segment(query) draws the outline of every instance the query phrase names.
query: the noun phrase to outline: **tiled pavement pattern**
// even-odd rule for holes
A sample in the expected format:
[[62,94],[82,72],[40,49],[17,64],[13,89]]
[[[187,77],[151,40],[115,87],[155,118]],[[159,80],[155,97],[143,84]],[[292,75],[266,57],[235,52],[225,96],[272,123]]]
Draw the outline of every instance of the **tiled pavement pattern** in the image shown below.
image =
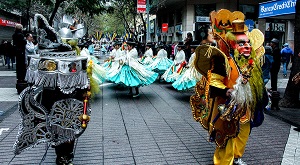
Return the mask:
[[[141,92],[140,98],[131,98],[126,95],[128,91],[113,84],[108,83],[101,85],[102,92],[97,98],[92,101],[92,118],[85,133],[78,139],[75,152],[74,164],[80,165],[83,164],[113,164],[111,165],[123,164],[204,164],[202,165],[212,164],[212,158],[215,144],[207,142],[208,137],[206,132],[192,117],[189,102],[189,98],[192,92],[178,92],[172,89],[171,84],[164,84],[156,83],[149,86],[140,88]],[[244,157],[244,159],[249,165],[266,164],[297,164],[299,156],[300,143],[299,132],[294,131],[289,124],[270,116],[266,115],[265,121],[261,127],[253,129],[251,133]],[[16,100],[11,102],[5,101],[7,95],[0,95],[0,108],[4,107],[6,116],[0,122],[0,128],[9,128],[8,132],[4,130],[0,136],[0,164],[7,165],[10,160],[14,157],[12,150],[12,146],[18,131],[19,113],[15,111]],[[53,165],[55,160],[54,150],[50,147],[45,155],[47,144],[41,144],[36,147],[17,155],[10,164],[40,164],[38,163]],[[12,88],[10,92],[13,93],[13,91],[15,81],[11,81]],[[8,84],[0,84],[1,87]],[[0,89],[0,94],[4,92]]]
[[[126,95],[128,91],[121,88],[117,88],[114,84],[108,84],[102,88],[102,94],[92,102],[92,119],[86,131],[79,139],[76,147],[74,163],[77,164],[178,164],[211,164],[214,148],[212,143],[207,142],[207,134],[201,126],[193,120],[188,100],[191,92],[181,93],[171,89],[170,84],[162,84],[156,83],[149,86],[141,88],[141,97],[135,99],[131,98]],[[285,147],[290,131],[290,125],[274,118],[266,115],[266,120],[262,126],[252,130],[244,159],[250,164],[281,164],[282,159]],[[0,137],[0,157],[2,164],[7,164],[13,157],[12,148],[18,129],[17,125],[20,119],[18,112],[16,111],[1,122],[1,128],[10,128],[10,131],[4,131]],[[15,157],[11,164],[39,164],[41,161],[45,152],[46,144],[40,144],[35,148],[25,151]],[[44,164],[54,164],[55,157],[54,150],[50,147],[43,163]]]

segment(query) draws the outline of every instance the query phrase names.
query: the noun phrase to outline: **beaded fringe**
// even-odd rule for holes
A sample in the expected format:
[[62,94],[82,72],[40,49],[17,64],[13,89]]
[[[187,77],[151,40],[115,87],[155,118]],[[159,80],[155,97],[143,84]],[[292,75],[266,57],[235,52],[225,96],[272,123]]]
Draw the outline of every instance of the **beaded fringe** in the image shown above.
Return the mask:
[[35,71],[28,69],[26,75],[25,80],[29,83],[31,83],[35,85],[35,86],[39,86],[52,88],[59,87],[61,91],[65,94],[69,94],[71,93],[77,88],[83,89],[88,87],[88,80],[87,73],[85,72],[66,74],[54,72],[49,72]]

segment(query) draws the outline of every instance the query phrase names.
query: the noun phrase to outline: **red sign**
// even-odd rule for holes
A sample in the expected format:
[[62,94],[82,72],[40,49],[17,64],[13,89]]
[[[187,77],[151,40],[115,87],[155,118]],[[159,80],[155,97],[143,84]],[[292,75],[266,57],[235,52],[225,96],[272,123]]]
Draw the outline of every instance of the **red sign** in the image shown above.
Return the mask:
[[15,27],[16,24],[19,24],[17,22],[13,22],[8,20],[4,20],[0,18],[0,26],[4,26]]
[[168,23],[163,23],[162,26],[162,32],[167,32],[168,30]]
[[146,13],[146,0],[137,0],[137,13]]

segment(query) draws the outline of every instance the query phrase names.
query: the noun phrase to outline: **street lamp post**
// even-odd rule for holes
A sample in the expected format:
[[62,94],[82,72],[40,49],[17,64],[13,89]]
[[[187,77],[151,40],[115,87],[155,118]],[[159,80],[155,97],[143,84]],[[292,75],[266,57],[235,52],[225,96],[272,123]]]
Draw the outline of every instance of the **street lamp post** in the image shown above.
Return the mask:
[[150,9],[149,0],[147,0],[146,4],[147,16],[147,25],[146,38],[146,42],[149,42],[150,40],[150,24],[149,15]]

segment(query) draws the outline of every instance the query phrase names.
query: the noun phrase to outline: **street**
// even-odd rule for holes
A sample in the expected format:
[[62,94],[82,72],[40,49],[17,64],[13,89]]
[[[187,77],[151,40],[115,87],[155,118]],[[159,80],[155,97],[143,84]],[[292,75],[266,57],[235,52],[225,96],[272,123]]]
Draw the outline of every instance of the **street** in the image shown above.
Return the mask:
[[[91,120],[85,132],[76,142],[74,164],[78,165],[85,164],[111,164],[115,165],[120,164],[201,164],[205,165],[211,164],[215,145],[207,141],[208,139],[208,134],[192,117],[189,101],[189,97],[192,95],[193,91],[185,92],[179,92],[173,89],[171,85],[157,82],[148,86],[139,88],[141,93],[140,98],[132,98],[127,96],[128,90],[111,83],[105,82],[101,87],[101,93],[91,101],[92,111]],[[20,118],[17,108],[17,102],[18,96],[15,87],[15,80],[14,71],[8,71],[2,67],[0,73],[0,110],[3,114],[0,117],[0,127],[1,131],[0,138],[0,164],[6,165],[10,163],[12,165],[23,164],[55,164],[55,156],[54,149],[46,144],[40,144],[15,156],[12,147],[16,139],[18,132],[18,125]],[[253,129],[251,133],[243,160],[250,164],[273,164],[285,164],[283,165],[296,164],[300,162],[299,143],[299,132],[294,131],[292,126],[269,115],[265,115],[265,120],[262,126]]]

